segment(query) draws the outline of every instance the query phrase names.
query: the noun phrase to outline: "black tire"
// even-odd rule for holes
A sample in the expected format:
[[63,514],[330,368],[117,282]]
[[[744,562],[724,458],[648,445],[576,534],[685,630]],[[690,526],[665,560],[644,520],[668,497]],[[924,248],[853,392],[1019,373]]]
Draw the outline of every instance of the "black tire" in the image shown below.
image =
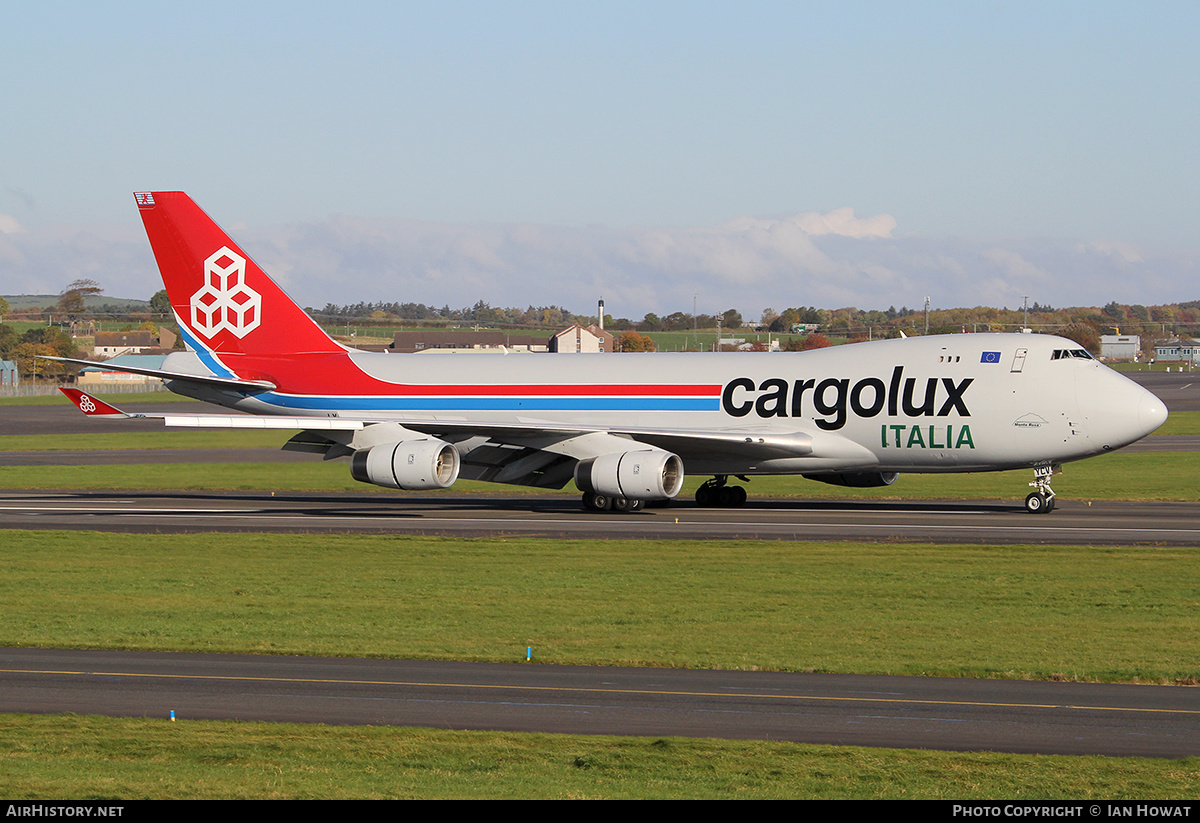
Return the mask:
[[1025,508],[1032,514],[1039,514],[1048,511],[1048,504],[1046,498],[1036,492],[1028,495],[1025,500]]

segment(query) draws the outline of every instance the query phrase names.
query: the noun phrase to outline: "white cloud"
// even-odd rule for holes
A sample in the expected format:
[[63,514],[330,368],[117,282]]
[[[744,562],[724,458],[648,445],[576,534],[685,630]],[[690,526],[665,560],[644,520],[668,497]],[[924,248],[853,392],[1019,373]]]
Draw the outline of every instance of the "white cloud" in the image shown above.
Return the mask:
[[12,234],[25,231],[24,229],[15,218],[7,214],[0,213],[0,234]]
[[[1197,299],[1200,251],[1166,253],[1074,240],[893,237],[896,221],[887,215],[858,219],[849,208],[826,213],[805,213],[777,219],[745,217],[701,227],[568,227],[528,224],[454,224],[335,216],[323,221],[234,230],[234,238],[304,306],[390,301],[461,307],[482,300],[499,306],[556,304],[577,312],[591,311],[600,295],[613,315],[638,319],[647,312],[691,311],[694,294],[700,311],[711,313],[734,307],[747,317],[757,317],[765,306],[863,307],[918,306],[928,294],[936,307],[1020,305],[1021,297],[1055,306],[1102,305],[1110,301],[1151,304]],[[97,279],[109,295],[147,298],[161,287],[141,226],[132,221],[118,226],[61,226],[0,234],[5,293],[56,293],[77,276]]]

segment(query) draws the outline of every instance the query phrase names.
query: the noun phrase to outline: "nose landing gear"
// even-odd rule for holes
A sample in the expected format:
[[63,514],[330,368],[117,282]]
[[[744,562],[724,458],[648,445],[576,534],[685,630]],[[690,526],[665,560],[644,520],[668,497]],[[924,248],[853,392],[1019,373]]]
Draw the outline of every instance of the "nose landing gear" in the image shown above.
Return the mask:
[[1035,468],[1035,480],[1028,485],[1037,489],[1026,497],[1025,504],[1027,511],[1034,514],[1047,513],[1054,510],[1056,496],[1050,485],[1050,478],[1055,474],[1061,473],[1061,465],[1052,465]]

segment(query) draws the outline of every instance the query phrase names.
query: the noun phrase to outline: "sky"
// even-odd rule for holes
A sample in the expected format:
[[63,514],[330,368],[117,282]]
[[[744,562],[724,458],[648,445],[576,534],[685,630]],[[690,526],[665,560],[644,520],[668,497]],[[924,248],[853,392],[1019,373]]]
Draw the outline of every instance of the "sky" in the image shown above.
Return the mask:
[[557,305],[586,314],[601,296],[614,317],[738,308],[747,319],[791,306],[887,308],[1021,305],[1155,304],[1200,299],[1200,48],[1200,4],[1080,2],[453,2],[0,2],[0,294],[57,293],[77,277],[96,279],[111,296],[147,298],[161,287],[130,193],[143,190],[185,190],[302,304],[414,301],[457,308],[483,300],[495,306]]

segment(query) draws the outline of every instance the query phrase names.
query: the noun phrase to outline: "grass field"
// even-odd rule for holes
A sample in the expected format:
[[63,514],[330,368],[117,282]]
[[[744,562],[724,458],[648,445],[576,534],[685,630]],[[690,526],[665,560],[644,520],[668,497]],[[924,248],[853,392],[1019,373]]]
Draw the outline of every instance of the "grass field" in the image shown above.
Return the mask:
[[1200,794],[1200,759],[1164,760],[909,751],[804,745],[774,742],[628,738],[469,732],[395,728],[303,726],[287,724],[194,722],[86,717],[0,716],[0,785],[9,801],[94,798],[209,799],[361,798],[462,799],[843,799],[1037,800],[1190,799]]
[[[141,536],[97,533],[7,532],[2,549],[0,635],[9,645],[385,656],[416,658],[517,661],[529,645],[539,663],[588,663],[1187,683],[1200,676],[1200,571],[1194,549],[721,542],[704,544],[340,536],[239,535],[235,542],[204,535]],[[1193,798],[1200,787],[1200,761],[927,752],[733,741],[623,738],[71,717],[1,716],[0,788],[9,798],[341,798],[345,797],[622,798],[941,798],[946,799]]]
[[1005,546],[737,541],[566,541],[535,539],[459,539],[386,535],[244,535],[222,540],[210,535],[148,536],[100,533],[8,531],[0,555],[6,572],[0,582],[0,638],[19,646],[331,655],[516,662],[531,645],[536,662],[549,663],[1175,683],[1200,681],[1200,571],[1193,548]]

